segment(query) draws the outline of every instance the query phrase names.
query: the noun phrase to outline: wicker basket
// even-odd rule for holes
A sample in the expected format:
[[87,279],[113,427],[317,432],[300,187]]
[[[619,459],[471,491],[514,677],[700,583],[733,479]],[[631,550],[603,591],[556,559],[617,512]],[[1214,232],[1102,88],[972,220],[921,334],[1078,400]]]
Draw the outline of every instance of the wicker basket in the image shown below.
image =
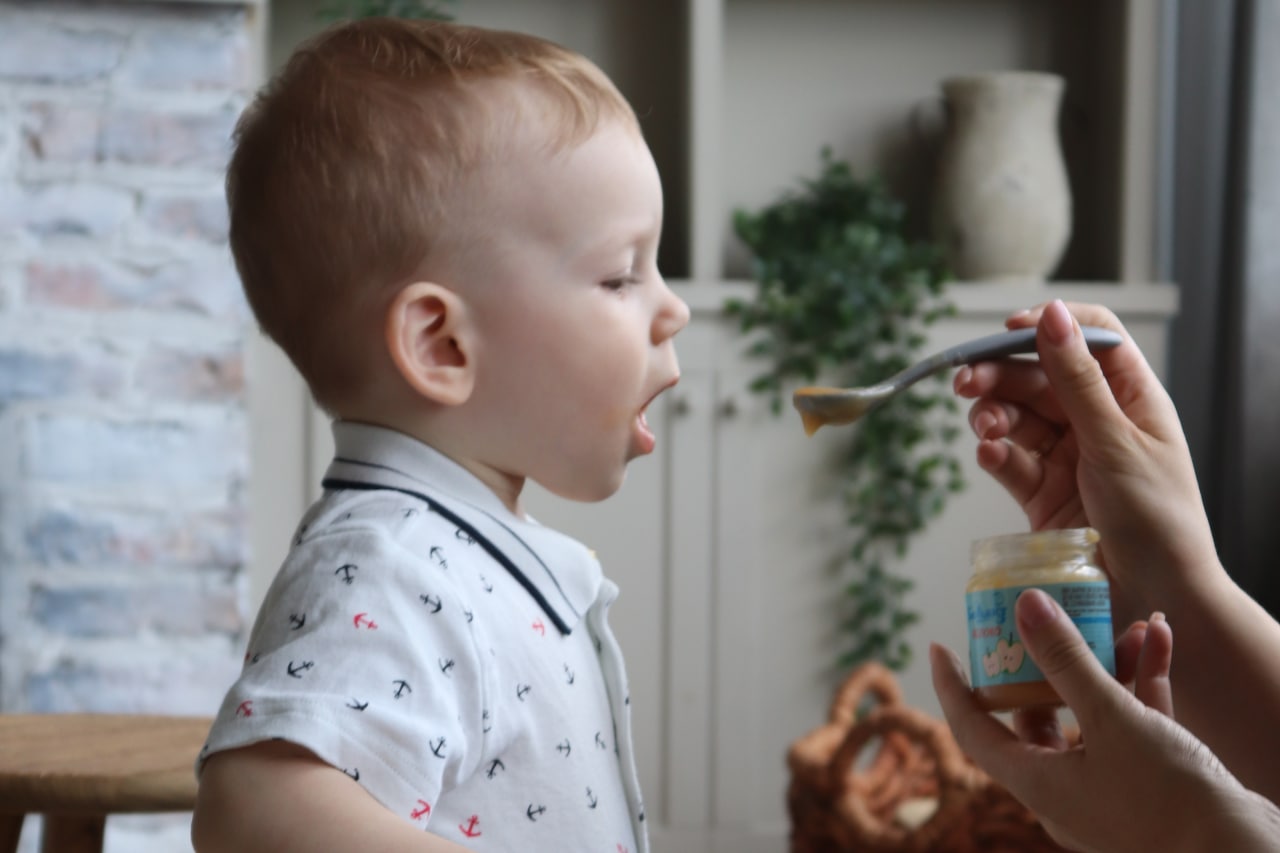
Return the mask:
[[[903,703],[897,680],[887,668],[874,663],[863,665],[848,678],[834,697],[828,722],[792,744],[787,757],[791,778],[788,793],[792,853],[886,853],[904,851],[939,853],[1033,853],[1061,851],[1030,812],[962,754],[945,723]],[[858,719],[858,708],[868,699],[877,699],[877,705]]]

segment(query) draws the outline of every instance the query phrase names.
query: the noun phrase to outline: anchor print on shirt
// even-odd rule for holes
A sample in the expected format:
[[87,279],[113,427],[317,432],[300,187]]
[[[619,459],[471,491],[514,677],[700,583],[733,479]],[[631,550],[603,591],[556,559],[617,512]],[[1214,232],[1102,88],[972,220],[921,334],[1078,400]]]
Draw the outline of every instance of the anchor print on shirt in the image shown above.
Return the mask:
[[531,802],[526,810],[526,815],[531,822],[536,822],[547,810],[546,806],[540,804],[536,806]]
[[447,560],[444,555],[443,549],[439,546],[432,546],[429,550],[428,555],[431,561],[437,565],[442,569],[446,570],[449,568]]
[[482,833],[478,828],[479,818],[473,813],[465,824],[459,824],[459,829],[463,835],[469,838],[479,837]]
[[369,702],[367,701],[362,702],[354,698],[345,706],[351,709],[362,712],[369,707]]
[[311,669],[314,665],[314,661],[304,661],[300,663],[296,663],[291,660],[287,666],[287,672],[289,676],[297,679],[301,679],[306,671]]
[[593,792],[591,788],[587,786],[586,793],[588,804],[588,808],[592,810],[596,809],[598,805],[598,797]]
[[557,745],[556,750],[562,753],[566,758],[570,756],[571,752],[571,746],[570,742],[567,738]]
[[464,529],[460,528],[456,528],[455,533],[455,538],[463,542],[468,545],[475,545],[476,541],[474,537]]
[[486,772],[486,777],[489,779],[494,779],[498,771],[501,770],[505,771],[505,765],[499,758],[495,758],[490,763]]
[[356,629],[375,630],[378,628],[377,623],[370,618],[367,612],[356,613],[353,619],[353,624]]
[[409,694],[412,693],[412,689],[408,682],[402,679],[398,679],[392,682],[392,683],[395,688],[394,697],[396,699],[400,699]]
[[417,799],[417,807],[411,810],[409,815],[412,820],[420,820],[430,815],[432,809],[429,803],[421,799]]
[[441,759],[445,758],[445,751],[446,741],[445,737],[442,736],[437,739],[428,741],[428,745],[431,751],[436,757]]
[[347,585],[351,585],[354,583],[355,575],[359,568],[357,565],[348,563],[337,568],[334,573],[341,581]]
[[434,614],[439,613],[442,608],[443,604],[441,597],[428,594],[420,594],[419,598],[423,604],[430,608],[429,613]]
[[450,659],[438,658],[438,665],[442,673],[447,677],[452,677],[452,672],[455,667],[455,663],[454,659]]
[[290,614],[289,618],[290,624],[290,630],[295,631],[300,629],[306,624],[306,614],[304,613],[300,615],[296,614]]

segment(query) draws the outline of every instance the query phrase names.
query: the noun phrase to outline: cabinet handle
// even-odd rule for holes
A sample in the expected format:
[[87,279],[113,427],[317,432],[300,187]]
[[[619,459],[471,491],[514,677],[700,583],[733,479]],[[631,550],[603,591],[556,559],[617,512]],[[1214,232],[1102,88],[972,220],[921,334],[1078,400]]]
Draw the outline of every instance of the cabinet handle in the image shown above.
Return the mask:
[[677,416],[684,416],[689,414],[692,409],[692,404],[687,396],[678,396],[673,399],[671,403],[671,412]]
[[737,416],[739,412],[737,397],[731,396],[724,399],[719,406],[719,412],[722,417],[728,418],[732,418]]

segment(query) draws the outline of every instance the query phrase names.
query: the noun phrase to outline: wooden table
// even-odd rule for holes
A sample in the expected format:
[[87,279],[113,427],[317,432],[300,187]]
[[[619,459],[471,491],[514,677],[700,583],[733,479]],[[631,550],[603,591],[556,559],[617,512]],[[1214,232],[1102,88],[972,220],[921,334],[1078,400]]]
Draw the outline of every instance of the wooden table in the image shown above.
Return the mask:
[[117,813],[147,813],[191,811],[197,792],[193,766],[213,722],[210,718],[83,714],[41,714],[37,715],[0,715],[0,853],[15,852],[24,818],[27,813],[45,815],[42,850],[48,853],[96,853],[101,850],[106,816]]

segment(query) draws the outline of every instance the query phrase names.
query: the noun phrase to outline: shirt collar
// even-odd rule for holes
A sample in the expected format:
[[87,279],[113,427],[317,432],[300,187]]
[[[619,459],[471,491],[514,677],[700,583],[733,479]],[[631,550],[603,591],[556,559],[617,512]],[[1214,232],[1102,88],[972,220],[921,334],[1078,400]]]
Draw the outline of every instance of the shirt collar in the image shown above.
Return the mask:
[[336,454],[322,481],[325,488],[389,489],[412,495],[429,502],[433,510],[453,521],[469,533],[522,584],[561,632],[567,635],[576,627],[601,590],[602,570],[593,553],[572,538],[511,512],[491,489],[471,473],[439,451],[407,435],[384,427],[337,420],[332,427]]

